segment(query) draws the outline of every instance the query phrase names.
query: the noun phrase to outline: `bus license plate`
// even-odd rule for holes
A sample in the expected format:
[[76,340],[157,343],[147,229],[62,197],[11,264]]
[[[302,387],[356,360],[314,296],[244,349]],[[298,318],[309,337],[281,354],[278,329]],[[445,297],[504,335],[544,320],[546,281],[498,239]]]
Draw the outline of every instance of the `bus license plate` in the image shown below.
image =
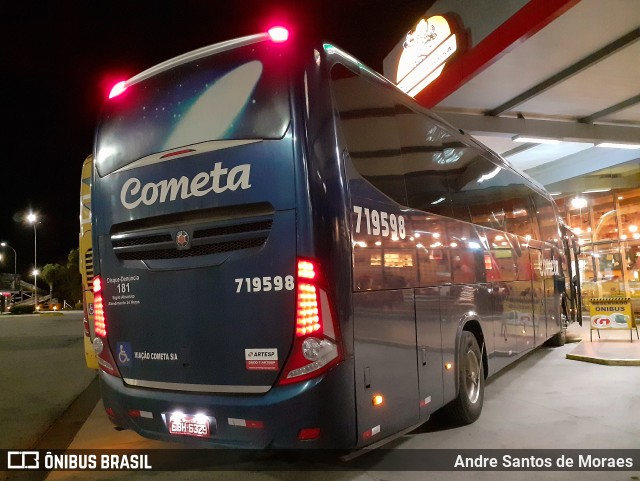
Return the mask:
[[170,419],[169,426],[169,433],[175,435],[199,437],[210,437],[210,423],[208,418],[203,416],[196,416],[182,415],[182,416]]

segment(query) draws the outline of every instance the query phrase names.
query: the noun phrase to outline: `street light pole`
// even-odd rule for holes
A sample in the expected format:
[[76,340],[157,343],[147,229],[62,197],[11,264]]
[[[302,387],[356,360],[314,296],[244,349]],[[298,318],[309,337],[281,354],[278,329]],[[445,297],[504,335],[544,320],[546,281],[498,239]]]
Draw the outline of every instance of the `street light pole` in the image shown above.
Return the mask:
[[0,245],[2,247],[8,247],[13,250],[14,256],[14,275],[13,290],[17,290],[17,253],[15,249],[6,242],[1,242]]
[[33,272],[34,278],[34,310],[37,310],[38,306],[37,295],[37,276],[38,272],[37,267],[37,233],[36,226],[37,216],[31,211],[27,216],[27,221],[33,225],[34,233],[34,268]]

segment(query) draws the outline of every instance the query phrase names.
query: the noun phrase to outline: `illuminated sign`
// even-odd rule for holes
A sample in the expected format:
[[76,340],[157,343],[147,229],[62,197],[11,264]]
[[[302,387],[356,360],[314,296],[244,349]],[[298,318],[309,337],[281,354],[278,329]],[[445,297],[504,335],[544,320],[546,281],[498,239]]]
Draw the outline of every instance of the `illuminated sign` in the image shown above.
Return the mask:
[[449,23],[443,16],[433,16],[427,19],[421,19],[413,30],[408,32],[403,45],[403,51],[399,60],[396,78],[396,84],[403,91],[413,97],[439,76],[443,70],[446,62],[458,49],[458,42],[456,36],[452,31]]

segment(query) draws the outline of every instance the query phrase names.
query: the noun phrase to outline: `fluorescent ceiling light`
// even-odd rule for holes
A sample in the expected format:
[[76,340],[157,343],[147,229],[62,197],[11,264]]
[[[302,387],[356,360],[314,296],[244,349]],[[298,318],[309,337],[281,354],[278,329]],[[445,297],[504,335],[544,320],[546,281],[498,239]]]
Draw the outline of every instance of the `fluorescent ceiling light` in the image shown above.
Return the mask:
[[572,199],[570,203],[572,208],[575,209],[580,209],[585,208],[588,204],[587,200],[583,198],[579,197],[577,197]]
[[611,191],[611,188],[603,188],[601,189],[594,189],[581,192],[584,194],[599,193],[607,192]]
[[562,194],[562,192],[550,192],[550,195],[553,196],[558,196]]
[[604,142],[602,143],[596,144],[596,147],[610,148],[631,149],[640,149],[640,144],[620,143],[608,142]]
[[546,138],[533,137],[517,135],[511,139],[515,142],[531,143],[546,144],[558,144],[562,142],[560,139]]

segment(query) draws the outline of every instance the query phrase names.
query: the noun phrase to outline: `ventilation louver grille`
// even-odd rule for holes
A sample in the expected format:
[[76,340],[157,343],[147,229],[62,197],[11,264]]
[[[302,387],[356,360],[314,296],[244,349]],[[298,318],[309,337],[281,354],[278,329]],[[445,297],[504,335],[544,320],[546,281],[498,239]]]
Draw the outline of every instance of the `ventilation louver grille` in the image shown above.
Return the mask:
[[[146,220],[144,224],[133,222],[119,225],[111,237],[114,252],[120,261],[157,261],[195,257],[258,248],[266,244],[273,222],[273,211],[265,215],[249,215],[245,212],[237,216],[230,215],[205,217],[201,214],[194,217],[193,222],[176,224],[173,218]],[[181,247],[176,243],[176,233],[183,230],[189,233],[189,245]]]

